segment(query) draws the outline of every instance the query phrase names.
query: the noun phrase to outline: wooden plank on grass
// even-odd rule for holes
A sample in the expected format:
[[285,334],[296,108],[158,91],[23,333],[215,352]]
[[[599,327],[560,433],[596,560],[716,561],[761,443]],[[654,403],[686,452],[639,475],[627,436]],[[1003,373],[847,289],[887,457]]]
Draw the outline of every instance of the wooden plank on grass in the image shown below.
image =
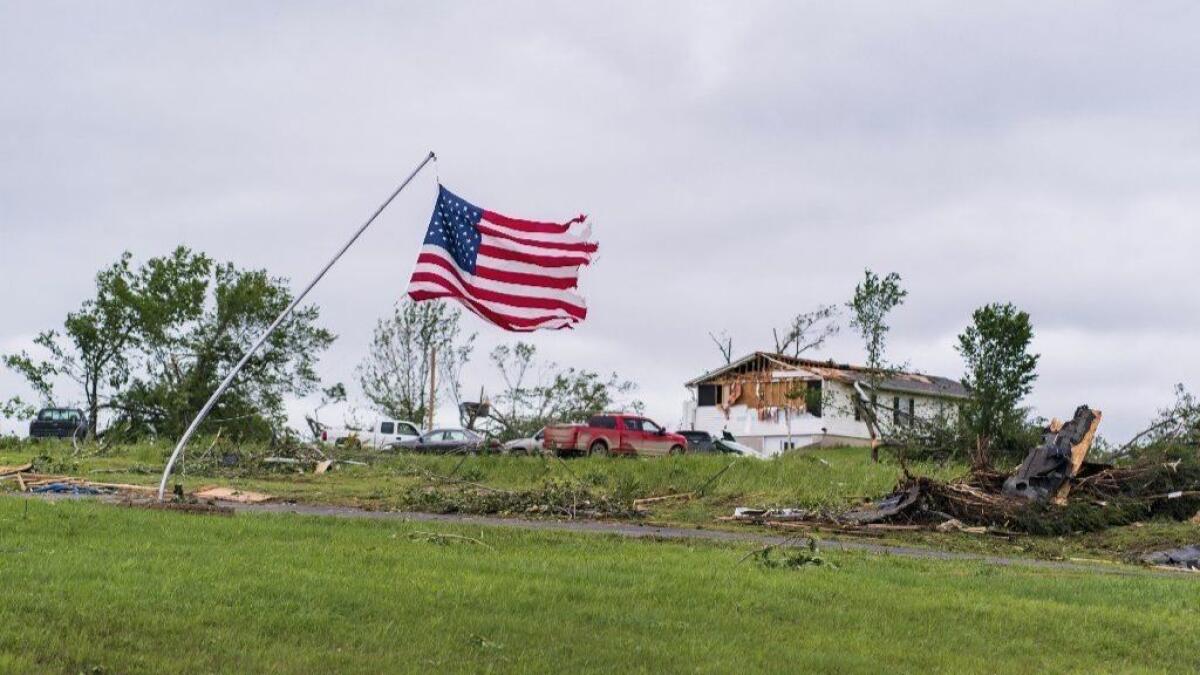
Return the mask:
[[211,487],[194,493],[194,496],[201,499],[214,499],[239,503],[259,503],[271,500],[274,496],[255,492],[238,490],[233,488],[219,487]]
[[18,466],[0,466],[0,476],[4,476],[26,472],[30,471],[32,468],[32,463],[28,463]]

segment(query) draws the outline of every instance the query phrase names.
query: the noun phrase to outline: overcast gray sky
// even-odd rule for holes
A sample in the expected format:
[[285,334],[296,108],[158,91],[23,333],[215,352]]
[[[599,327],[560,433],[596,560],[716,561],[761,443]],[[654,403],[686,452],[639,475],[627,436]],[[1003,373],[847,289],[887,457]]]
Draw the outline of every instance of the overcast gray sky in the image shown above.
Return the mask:
[[[1032,402],[1043,416],[1068,416],[1082,402],[1106,411],[1103,434],[1118,441],[1142,427],[1178,381],[1194,386],[1200,376],[1200,313],[1194,259],[1200,248],[1200,86],[1200,6],[1194,3],[408,2],[0,3],[0,352],[16,351],[81,303],[97,270],[129,248],[140,260],[182,244],[303,283],[429,149],[437,150],[444,184],[480,206],[522,217],[555,219],[590,213],[602,254],[581,283],[591,313],[580,329],[533,336],[545,358],[634,378],[651,414],[669,425],[679,420],[684,381],[719,362],[706,331],[728,329],[739,353],[770,347],[770,330],[796,311],[846,300],[865,267],[901,273],[910,297],[895,314],[889,356],[927,372],[958,377],[962,366],[952,344],[977,305],[1009,300],[1032,313],[1042,365]],[[403,293],[436,191],[432,171],[416,181],[310,297],[340,339],[320,364],[326,381],[351,381],[375,322]],[[481,345],[468,387],[491,381],[484,354],[510,337],[470,316]],[[846,330],[818,356],[860,362],[863,350]],[[2,373],[0,395],[29,394],[12,374]]]

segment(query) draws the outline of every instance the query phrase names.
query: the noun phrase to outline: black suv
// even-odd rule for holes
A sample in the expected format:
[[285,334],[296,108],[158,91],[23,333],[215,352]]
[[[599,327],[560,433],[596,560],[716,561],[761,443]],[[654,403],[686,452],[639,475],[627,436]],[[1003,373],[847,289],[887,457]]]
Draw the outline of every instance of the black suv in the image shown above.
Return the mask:
[[33,438],[63,438],[86,435],[88,428],[88,420],[86,415],[82,410],[65,408],[43,408],[30,424],[29,436]]

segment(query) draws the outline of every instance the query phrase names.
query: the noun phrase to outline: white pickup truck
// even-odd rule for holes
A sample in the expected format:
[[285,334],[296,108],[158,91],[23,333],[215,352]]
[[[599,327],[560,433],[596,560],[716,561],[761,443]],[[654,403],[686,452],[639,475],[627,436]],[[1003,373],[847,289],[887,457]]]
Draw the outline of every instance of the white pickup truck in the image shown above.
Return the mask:
[[418,439],[422,433],[415,423],[399,420],[377,420],[368,429],[360,429],[324,427],[321,432],[321,442],[338,446],[357,443],[363,447],[380,450],[398,442]]

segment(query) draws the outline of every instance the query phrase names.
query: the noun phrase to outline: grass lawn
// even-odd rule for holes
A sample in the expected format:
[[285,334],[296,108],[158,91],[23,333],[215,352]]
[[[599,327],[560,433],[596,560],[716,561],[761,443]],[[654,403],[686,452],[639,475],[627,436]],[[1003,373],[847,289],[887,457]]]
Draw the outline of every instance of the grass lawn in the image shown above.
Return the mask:
[[[182,473],[173,477],[191,490],[204,485],[217,484],[258,491],[299,503],[343,505],[367,509],[487,512],[488,504],[469,498],[483,486],[494,490],[531,491],[550,484],[585,490],[626,503],[633,499],[694,491],[708,483],[703,498],[685,502],[664,502],[654,505],[647,519],[657,523],[746,529],[744,525],[714,523],[714,517],[730,514],[735,506],[794,506],[840,510],[853,503],[886,495],[895,485],[901,472],[894,462],[872,463],[865,448],[842,448],[794,453],[770,461],[710,455],[641,459],[596,458],[561,460],[538,457],[480,456],[471,457],[369,454],[370,466],[341,465],[338,470],[322,475],[287,470],[270,472],[254,466],[219,468],[210,463],[201,471],[195,461],[184,461]],[[1190,523],[1154,522],[1095,533],[1055,537],[1016,536],[1008,540],[976,535],[927,532],[890,534],[882,541],[990,554],[1054,559],[1076,557],[1134,561],[1141,553],[1200,542],[1200,527]],[[69,443],[42,442],[0,449],[0,465],[19,465],[41,455],[45,470],[104,481],[156,485],[170,447],[164,444],[123,445],[99,454],[92,445],[77,454]],[[962,465],[911,464],[912,472],[950,480],[966,472]],[[452,475],[473,484],[449,484],[432,477]],[[0,491],[16,489],[15,480],[0,481]],[[538,516],[519,509],[499,512],[509,515]],[[193,457],[210,444],[199,440],[192,450]]]
[[1200,667],[1200,585],[1193,578],[1052,571],[824,552],[826,565],[772,569],[742,559],[749,547],[621,540],[614,537],[287,516],[198,516],[76,502],[53,503],[0,496],[0,672],[680,672],[863,672],[932,670],[962,672],[1111,671],[1193,671]]
[[[379,453],[369,454],[371,466],[340,466],[338,471],[320,475],[233,469],[189,470],[187,461],[173,479],[189,488],[216,483],[261,491],[300,502],[346,505],[372,509],[399,510],[415,506],[409,489],[431,485],[430,475],[448,475],[501,490],[531,490],[549,481],[570,482],[600,493],[631,499],[698,490],[723,469],[729,468],[706,487],[707,504],[726,504],[841,508],[858,501],[887,494],[895,485],[900,473],[895,463],[872,463],[865,448],[844,448],[792,454],[770,461],[714,455],[696,455],[649,459],[589,458],[562,460],[541,457],[400,455]],[[157,485],[170,446],[144,444],[110,450],[108,454],[74,453],[69,443],[46,442],[0,451],[0,465],[16,465],[42,454],[48,456],[49,471],[106,481]],[[913,471],[942,478],[960,476],[964,467],[914,463]],[[696,515],[700,521],[711,519],[708,511]]]

